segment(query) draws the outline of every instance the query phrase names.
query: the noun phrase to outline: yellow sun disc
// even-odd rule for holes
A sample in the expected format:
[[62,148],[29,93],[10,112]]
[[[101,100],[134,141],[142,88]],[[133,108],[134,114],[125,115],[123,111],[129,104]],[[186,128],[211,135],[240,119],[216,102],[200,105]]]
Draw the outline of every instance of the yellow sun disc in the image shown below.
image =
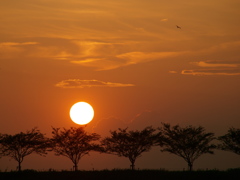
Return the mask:
[[75,104],[71,107],[70,112],[70,117],[74,123],[75,122],[76,124],[83,125],[84,125],[88,123],[93,119],[94,115],[94,111],[91,105],[85,102],[79,102]]

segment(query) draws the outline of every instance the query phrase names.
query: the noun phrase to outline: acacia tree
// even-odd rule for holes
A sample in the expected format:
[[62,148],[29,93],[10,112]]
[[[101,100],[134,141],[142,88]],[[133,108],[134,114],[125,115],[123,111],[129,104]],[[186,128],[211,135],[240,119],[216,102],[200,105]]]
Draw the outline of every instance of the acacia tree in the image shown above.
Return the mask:
[[50,141],[52,145],[52,149],[55,153],[55,155],[60,156],[64,156],[68,158],[73,162],[74,166],[74,170],[77,171],[78,169],[78,164],[81,158],[85,155],[89,154],[89,152],[94,150],[97,151],[99,147],[98,145],[93,143],[92,141],[95,141],[100,139],[100,135],[99,135],[95,133],[87,134],[87,132],[83,129],[85,128],[79,127],[80,128],[71,127],[70,129],[66,129],[60,130],[60,128],[51,128],[53,129],[52,133],[52,137]]
[[226,151],[230,151],[235,153],[239,155],[240,155],[240,129],[230,128],[228,131],[228,133],[224,135],[219,137],[218,140],[219,140],[223,143],[219,145],[219,148]]
[[154,144],[156,141],[157,135],[153,133],[156,131],[151,127],[147,127],[141,131],[135,130],[137,131],[127,131],[127,128],[123,129],[118,128],[118,131],[110,131],[111,135],[111,137],[107,137],[102,140],[101,142],[102,148],[103,148],[105,153],[116,155],[120,157],[126,157],[130,160],[131,164],[131,169],[134,170],[135,164],[136,159],[141,156],[142,152],[148,152]]
[[31,130],[26,131],[26,133],[22,132],[15,134],[16,135],[3,134],[1,138],[2,154],[4,156],[8,156],[12,158],[18,162],[18,171],[21,171],[21,164],[26,156],[31,155],[29,154],[35,153],[40,155],[44,155],[47,154],[47,138],[36,128],[34,128]]
[[214,141],[214,133],[204,133],[205,129],[201,126],[197,127],[188,126],[183,128],[178,125],[172,127],[168,124],[163,123],[163,127],[159,128],[160,131],[159,136],[158,145],[160,145],[162,153],[163,152],[168,152],[176,155],[181,157],[188,163],[188,167],[191,172],[192,170],[194,161],[202,155],[207,153],[211,154],[215,153],[212,151],[217,147],[213,144],[210,144],[213,139]]

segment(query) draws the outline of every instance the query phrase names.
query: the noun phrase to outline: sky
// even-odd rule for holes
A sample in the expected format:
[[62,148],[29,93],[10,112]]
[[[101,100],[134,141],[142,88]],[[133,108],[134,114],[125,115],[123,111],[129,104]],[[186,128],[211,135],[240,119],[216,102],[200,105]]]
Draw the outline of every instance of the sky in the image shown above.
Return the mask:
[[[0,0],[0,127],[0,133],[14,134],[37,127],[50,138],[52,127],[67,128],[80,126],[72,122],[69,116],[69,110],[74,103],[81,101],[89,102],[93,107],[95,112],[94,118],[86,127],[86,131],[99,133],[103,137],[110,136],[109,131],[127,127],[132,130],[140,130],[148,126],[161,127],[161,122],[183,126],[203,126],[207,132],[213,132],[217,136],[224,135],[230,127],[240,128],[240,9],[240,0],[181,0],[81,0]],[[170,170],[176,170],[187,169],[187,165],[181,157],[161,152],[158,147],[154,147],[150,152],[144,153],[136,162],[136,168],[144,169],[155,169],[164,168]],[[240,167],[240,157],[233,153],[216,150],[214,155],[203,155],[194,162],[194,169],[223,169]],[[92,152],[89,156],[85,156],[80,160],[79,169],[101,169],[128,168],[131,162],[126,158]],[[27,169],[47,170],[51,168],[56,169],[70,169],[72,165],[71,161],[64,157],[56,157],[52,152],[45,157],[30,155],[23,161],[22,168]],[[18,163],[4,156],[0,161],[0,167],[1,171],[15,169]]]

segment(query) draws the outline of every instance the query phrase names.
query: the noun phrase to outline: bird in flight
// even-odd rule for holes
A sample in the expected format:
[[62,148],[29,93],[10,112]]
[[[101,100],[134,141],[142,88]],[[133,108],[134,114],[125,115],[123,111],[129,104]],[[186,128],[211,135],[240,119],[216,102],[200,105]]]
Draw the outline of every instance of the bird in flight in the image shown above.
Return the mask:
[[181,27],[177,25],[175,26],[180,29],[181,29]]

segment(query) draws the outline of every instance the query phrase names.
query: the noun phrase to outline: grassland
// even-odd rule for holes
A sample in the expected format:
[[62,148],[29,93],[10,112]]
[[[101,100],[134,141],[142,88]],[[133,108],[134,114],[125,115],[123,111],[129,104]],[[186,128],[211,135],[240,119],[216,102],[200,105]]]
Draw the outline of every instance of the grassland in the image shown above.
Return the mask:
[[90,171],[76,171],[78,172],[64,171],[40,172],[32,170],[27,170],[20,172],[0,172],[0,179],[3,180],[17,179],[18,180],[99,180],[97,179],[106,180],[217,180],[240,179],[240,169],[230,169],[225,171],[212,170],[204,171],[191,171],[193,172],[185,171],[176,171],[154,170],[138,170],[134,171],[128,170],[112,170]]

